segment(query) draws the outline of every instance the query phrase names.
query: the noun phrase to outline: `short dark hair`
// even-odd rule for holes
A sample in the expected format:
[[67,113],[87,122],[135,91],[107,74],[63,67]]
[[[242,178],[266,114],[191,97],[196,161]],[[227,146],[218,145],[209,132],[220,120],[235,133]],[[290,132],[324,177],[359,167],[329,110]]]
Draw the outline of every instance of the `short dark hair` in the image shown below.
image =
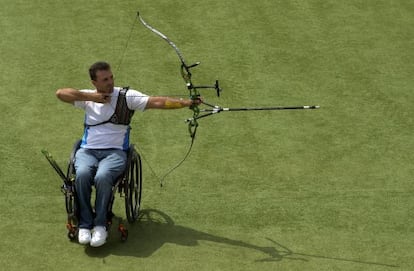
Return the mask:
[[89,73],[91,80],[95,81],[97,76],[96,75],[97,71],[103,70],[107,71],[111,69],[110,65],[106,62],[102,61],[99,61],[91,65],[91,67],[89,69]]

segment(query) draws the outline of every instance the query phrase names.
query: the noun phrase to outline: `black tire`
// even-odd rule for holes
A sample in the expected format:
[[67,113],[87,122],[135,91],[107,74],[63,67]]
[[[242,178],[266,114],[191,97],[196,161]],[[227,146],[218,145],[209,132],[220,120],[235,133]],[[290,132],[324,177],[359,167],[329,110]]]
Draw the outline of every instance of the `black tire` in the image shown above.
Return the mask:
[[68,238],[72,241],[73,241],[77,238],[78,217],[76,205],[75,198],[72,192],[66,190],[65,195],[65,202],[67,214],[67,222],[66,226],[68,230]]
[[75,215],[75,210],[76,210],[75,206],[75,202],[74,195],[67,189],[65,192],[65,199],[66,211],[68,215]]
[[[77,215],[76,212],[75,192],[74,181],[75,177],[75,173],[74,170],[68,170],[67,177],[68,181],[62,185],[62,192],[63,192],[65,196],[65,200],[66,210],[68,215]],[[69,168],[74,168],[74,167],[73,163],[69,163]]]
[[74,186],[75,176],[75,169],[74,165],[75,161],[75,156],[78,149],[80,148],[81,140],[77,140],[73,146],[70,156],[68,164],[66,179],[67,181],[63,184],[62,189],[63,194],[64,192],[65,200],[65,205],[68,218],[67,221],[68,234],[68,238],[72,241],[76,239],[77,234],[78,218],[78,211],[76,205],[75,190]]
[[131,223],[135,222],[139,216],[140,206],[141,208],[142,184],[142,168],[141,159],[139,155],[135,150],[132,145],[129,152],[129,161],[128,168],[126,174],[126,181],[124,182],[125,200],[126,214],[128,222]]
[[71,230],[69,230],[67,236],[68,237],[70,241],[76,241],[77,239],[77,230],[75,229]]

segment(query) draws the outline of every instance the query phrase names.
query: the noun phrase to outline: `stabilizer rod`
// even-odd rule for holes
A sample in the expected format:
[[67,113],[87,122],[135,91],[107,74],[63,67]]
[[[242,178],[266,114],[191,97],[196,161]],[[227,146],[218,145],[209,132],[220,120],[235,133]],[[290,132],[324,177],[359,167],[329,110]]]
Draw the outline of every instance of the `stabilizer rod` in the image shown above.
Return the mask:
[[202,102],[205,104],[213,108],[209,109],[201,109],[200,112],[207,112],[207,113],[196,117],[187,119],[186,122],[191,122],[191,121],[200,119],[214,114],[222,112],[239,111],[256,111],[275,110],[304,110],[319,109],[320,107],[319,105],[315,105],[307,106],[309,105],[299,106],[286,106],[264,107],[260,107],[232,108],[225,108],[218,106],[214,106],[205,102]]
[[226,108],[216,107],[218,108],[199,110],[202,112],[214,112],[218,113],[224,111],[251,111],[270,110],[291,110],[310,109],[318,109],[321,107],[317,105],[308,106],[306,105],[304,106],[286,106],[266,107],[262,107],[242,108]]

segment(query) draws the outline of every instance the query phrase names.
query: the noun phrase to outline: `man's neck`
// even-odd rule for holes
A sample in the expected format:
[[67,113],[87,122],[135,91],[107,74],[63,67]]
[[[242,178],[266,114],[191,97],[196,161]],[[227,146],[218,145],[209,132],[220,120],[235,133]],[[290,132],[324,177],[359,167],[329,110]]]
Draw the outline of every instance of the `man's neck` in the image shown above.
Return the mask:
[[95,90],[99,93],[105,94],[109,94],[113,93],[113,87],[109,92],[104,90],[98,89]]

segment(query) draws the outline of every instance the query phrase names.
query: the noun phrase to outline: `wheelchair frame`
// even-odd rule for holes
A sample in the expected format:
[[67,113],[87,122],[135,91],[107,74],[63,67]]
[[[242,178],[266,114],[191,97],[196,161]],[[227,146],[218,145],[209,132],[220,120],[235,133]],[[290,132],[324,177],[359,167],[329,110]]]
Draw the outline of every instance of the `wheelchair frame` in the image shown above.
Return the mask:
[[[115,198],[115,194],[118,192],[120,196],[124,198],[126,216],[129,223],[133,223],[138,219],[140,210],[142,194],[142,167],[141,158],[132,143],[127,152],[127,165],[125,170],[118,178],[112,190],[111,200],[108,205],[107,220],[108,231],[112,224],[112,219],[114,216],[112,209]],[[76,174],[74,165],[76,152],[80,148],[81,140],[77,140],[73,146],[69,160],[66,175],[64,173],[52,156],[46,150],[42,150],[42,152],[48,161],[64,182],[61,188],[61,190],[65,197],[65,204],[67,215],[67,221],[66,226],[68,230],[68,238],[71,240],[75,240],[78,233],[78,223],[79,211],[78,213],[75,185]],[[122,222],[121,218],[118,226],[118,230],[121,234],[121,240],[124,241],[128,238],[128,230]]]

